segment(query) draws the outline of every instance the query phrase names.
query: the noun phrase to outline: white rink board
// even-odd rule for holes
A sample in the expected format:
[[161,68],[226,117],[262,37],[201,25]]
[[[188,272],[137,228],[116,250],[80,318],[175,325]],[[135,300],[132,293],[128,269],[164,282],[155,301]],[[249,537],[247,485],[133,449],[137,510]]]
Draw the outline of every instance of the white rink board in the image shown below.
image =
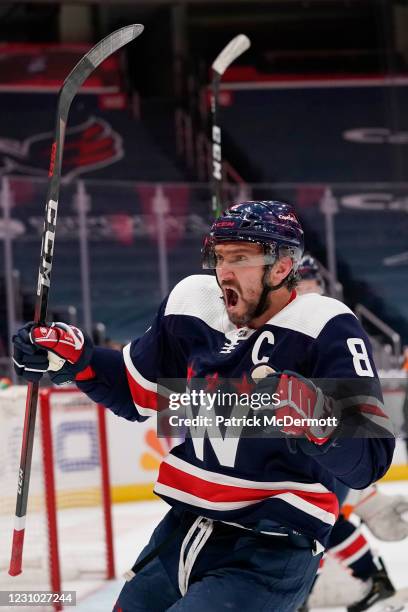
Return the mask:
[[144,422],[131,422],[115,415],[111,411],[107,410],[107,425],[109,456],[111,483],[113,486],[122,485],[128,485],[138,483],[147,483],[155,481],[156,471],[143,469],[141,465],[141,457],[144,452],[152,452],[148,446],[145,439],[145,435],[148,430],[153,429],[156,431],[156,419],[151,418]]
[[[115,415],[110,411],[106,409],[106,415],[111,483],[114,496],[120,491],[122,501],[128,501],[146,498],[146,491],[151,493],[152,485],[156,480],[158,465],[170,449],[169,442],[165,438],[156,439],[156,418],[150,418],[143,422],[129,421]],[[385,401],[394,407],[393,414],[401,409],[403,400],[403,393],[394,391],[389,394],[385,393]],[[398,440],[393,464],[398,465],[403,465],[407,463],[407,457],[405,445],[402,440]],[[65,450],[69,448],[72,455],[70,459],[75,460],[75,441],[66,433],[66,443]],[[25,401],[21,398],[21,419],[23,419]],[[20,441],[17,439],[14,454],[19,453]],[[56,461],[64,459],[56,448]],[[24,388],[20,386],[20,391],[24,396]],[[85,439],[87,430],[84,426],[84,433]],[[92,443],[91,438],[88,442],[90,447]],[[152,447],[152,438],[156,444]],[[77,458],[81,458],[79,450]],[[80,414],[77,421],[81,421]],[[86,446],[87,440],[83,439]],[[71,474],[74,479],[75,474]]]

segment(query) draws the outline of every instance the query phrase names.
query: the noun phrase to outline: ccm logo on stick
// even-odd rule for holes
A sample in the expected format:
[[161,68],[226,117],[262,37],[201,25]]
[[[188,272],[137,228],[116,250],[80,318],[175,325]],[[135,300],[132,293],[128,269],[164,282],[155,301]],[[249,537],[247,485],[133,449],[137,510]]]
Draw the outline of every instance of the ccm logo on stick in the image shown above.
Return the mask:
[[48,201],[46,218],[44,230],[45,230],[42,246],[42,259],[39,274],[37,293],[39,296],[41,289],[41,285],[48,287],[50,287],[50,277],[52,266],[52,259],[54,247],[55,233],[55,229],[57,217],[57,212],[58,202],[51,199]]
[[221,150],[221,131],[218,126],[214,125],[212,129],[212,137],[213,141],[212,146],[213,168],[213,177],[217,180],[221,180],[222,178]]

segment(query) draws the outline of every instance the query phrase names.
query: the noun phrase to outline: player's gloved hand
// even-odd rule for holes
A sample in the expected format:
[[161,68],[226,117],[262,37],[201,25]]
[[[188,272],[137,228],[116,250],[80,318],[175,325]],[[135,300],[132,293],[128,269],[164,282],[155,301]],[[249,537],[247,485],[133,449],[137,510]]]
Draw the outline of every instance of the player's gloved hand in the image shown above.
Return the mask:
[[46,350],[40,349],[32,343],[30,336],[30,331],[34,324],[32,321],[21,327],[12,339],[14,347],[13,356],[14,368],[18,376],[23,378],[28,382],[38,382],[49,367],[48,355]]
[[58,322],[49,324],[40,325],[31,323],[23,327],[13,338],[15,348],[14,359],[17,374],[23,377],[27,380],[32,381],[32,367],[31,363],[40,364],[37,369],[35,381],[39,379],[46,370],[52,381],[57,385],[72,382],[78,373],[83,371],[89,364],[93,350],[93,343],[89,336],[77,328],[67,324]]
[[277,426],[284,434],[296,436],[305,436],[310,441],[317,445],[321,445],[328,441],[339,423],[336,404],[331,398],[327,396],[310,380],[305,378],[294,372],[288,371],[268,373],[261,381],[256,378],[256,371],[251,375],[257,384],[256,392],[266,392],[280,398],[279,404],[274,402],[271,406],[275,411],[276,418],[282,422]]
[[361,518],[376,538],[385,541],[399,541],[408,536],[408,498],[401,495],[391,495],[380,493],[377,487],[373,486],[363,492],[367,493],[357,504],[352,511]]

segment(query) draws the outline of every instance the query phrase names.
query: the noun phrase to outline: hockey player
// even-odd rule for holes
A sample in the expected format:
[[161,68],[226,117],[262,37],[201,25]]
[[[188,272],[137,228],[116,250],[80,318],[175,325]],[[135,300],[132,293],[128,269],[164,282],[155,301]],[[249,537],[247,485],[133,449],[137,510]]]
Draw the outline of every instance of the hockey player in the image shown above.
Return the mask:
[[[408,523],[404,518],[404,514],[408,512],[408,500],[401,495],[386,495],[380,492],[374,484],[361,491],[350,490],[341,509],[341,514],[331,533],[328,550],[328,554],[351,572],[347,589],[355,589],[354,603],[349,603],[348,612],[360,612],[373,609],[381,600],[385,608],[397,602],[401,605],[405,598],[402,593],[397,592],[392,583],[382,560],[374,554],[361,529],[347,519],[352,513],[359,517],[374,536],[383,541],[400,541],[408,536]],[[333,575],[329,578],[341,583],[341,571],[337,576]],[[357,583],[351,584],[351,577],[355,578]],[[320,586],[318,582],[316,591]]]
[[[340,516],[331,533],[327,554],[324,561],[322,570],[308,602],[311,608],[347,606],[348,612],[407,610],[408,599],[407,588],[396,591],[388,575],[382,559],[374,555],[361,527],[357,527],[347,519],[351,513],[361,518],[368,529],[379,539],[386,541],[400,541],[408,535],[408,523],[403,519],[408,510],[407,498],[395,495],[384,495],[373,485],[362,491],[350,491],[342,508]],[[301,608],[302,612],[309,609],[307,604]]]
[[[46,370],[57,384],[75,379],[82,392],[132,422],[157,414],[159,379],[204,380],[214,390],[222,379],[234,381],[243,389],[254,389],[251,378],[262,378],[278,395],[277,413],[311,417],[295,429],[283,419],[277,424],[281,436],[244,437],[238,429],[204,427],[198,437],[191,427],[183,443],[173,448],[161,465],[154,491],[172,506],[129,575],[115,607],[116,612],[256,610],[287,612],[298,609],[309,591],[338,513],[336,486],[339,481],[352,488],[364,488],[385,474],[392,460],[394,445],[389,419],[385,415],[369,342],[353,313],[341,303],[319,295],[297,296],[294,290],[296,272],[303,250],[303,232],[292,206],[278,202],[258,201],[234,205],[215,221],[203,245],[203,266],[216,274],[184,278],[162,303],[150,329],[119,352],[94,347],[87,336],[75,328],[58,323],[39,326],[27,325],[14,337],[16,371],[28,380],[39,379]],[[337,399],[326,395],[310,379],[348,379],[358,383],[361,393],[346,396],[348,407],[357,415],[360,429],[372,434],[346,438],[342,426],[332,425]],[[330,427],[321,425],[322,418],[332,419]]]
[[[408,536],[408,523],[403,518],[403,514],[408,512],[408,500],[399,495],[385,495],[379,492],[375,484],[362,491],[350,490],[346,495],[339,517],[334,526],[329,539],[328,554],[349,570],[357,582],[355,586],[356,601],[348,607],[349,612],[360,612],[372,608],[378,601],[386,599],[394,595],[395,591],[382,560],[375,557],[361,529],[348,520],[351,513],[356,514],[377,538],[386,541],[398,541]],[[311,255],[304,253],[299,266],[297,292],[302,295],[312,293],[324,294],[324,282],[317,262]],[[319,590],[330,588],[330,582],[341,582],[342,570],[336,574],[333,571],[314,587],[314,606],[319,604]],[[301,610],[307,610],[306,605]]]
[[323,296],[325,292],[325,284],[317,262],[309,253],[305,253],[302,258],[298,270],[298,282],[296,286],[296,290],[299,295],[302,295],[310,293],[316,293]]

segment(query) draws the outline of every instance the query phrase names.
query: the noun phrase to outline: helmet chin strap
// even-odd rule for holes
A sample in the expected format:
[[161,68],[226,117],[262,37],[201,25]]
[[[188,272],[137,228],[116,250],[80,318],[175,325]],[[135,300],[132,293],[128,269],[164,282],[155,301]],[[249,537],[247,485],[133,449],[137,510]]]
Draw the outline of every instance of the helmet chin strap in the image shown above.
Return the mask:
[[262,280],[262,285],[263,287],[262,292],[252,318],[255,319],[262,315],[266,311],[268,307],[267,300],[269,293],[277,290],[284,286],[286,282],[292,271],[276,286],[272,286],[267,283],[267,278],[272,267],[272,265],[266,265],[264,270],[264,274]]

